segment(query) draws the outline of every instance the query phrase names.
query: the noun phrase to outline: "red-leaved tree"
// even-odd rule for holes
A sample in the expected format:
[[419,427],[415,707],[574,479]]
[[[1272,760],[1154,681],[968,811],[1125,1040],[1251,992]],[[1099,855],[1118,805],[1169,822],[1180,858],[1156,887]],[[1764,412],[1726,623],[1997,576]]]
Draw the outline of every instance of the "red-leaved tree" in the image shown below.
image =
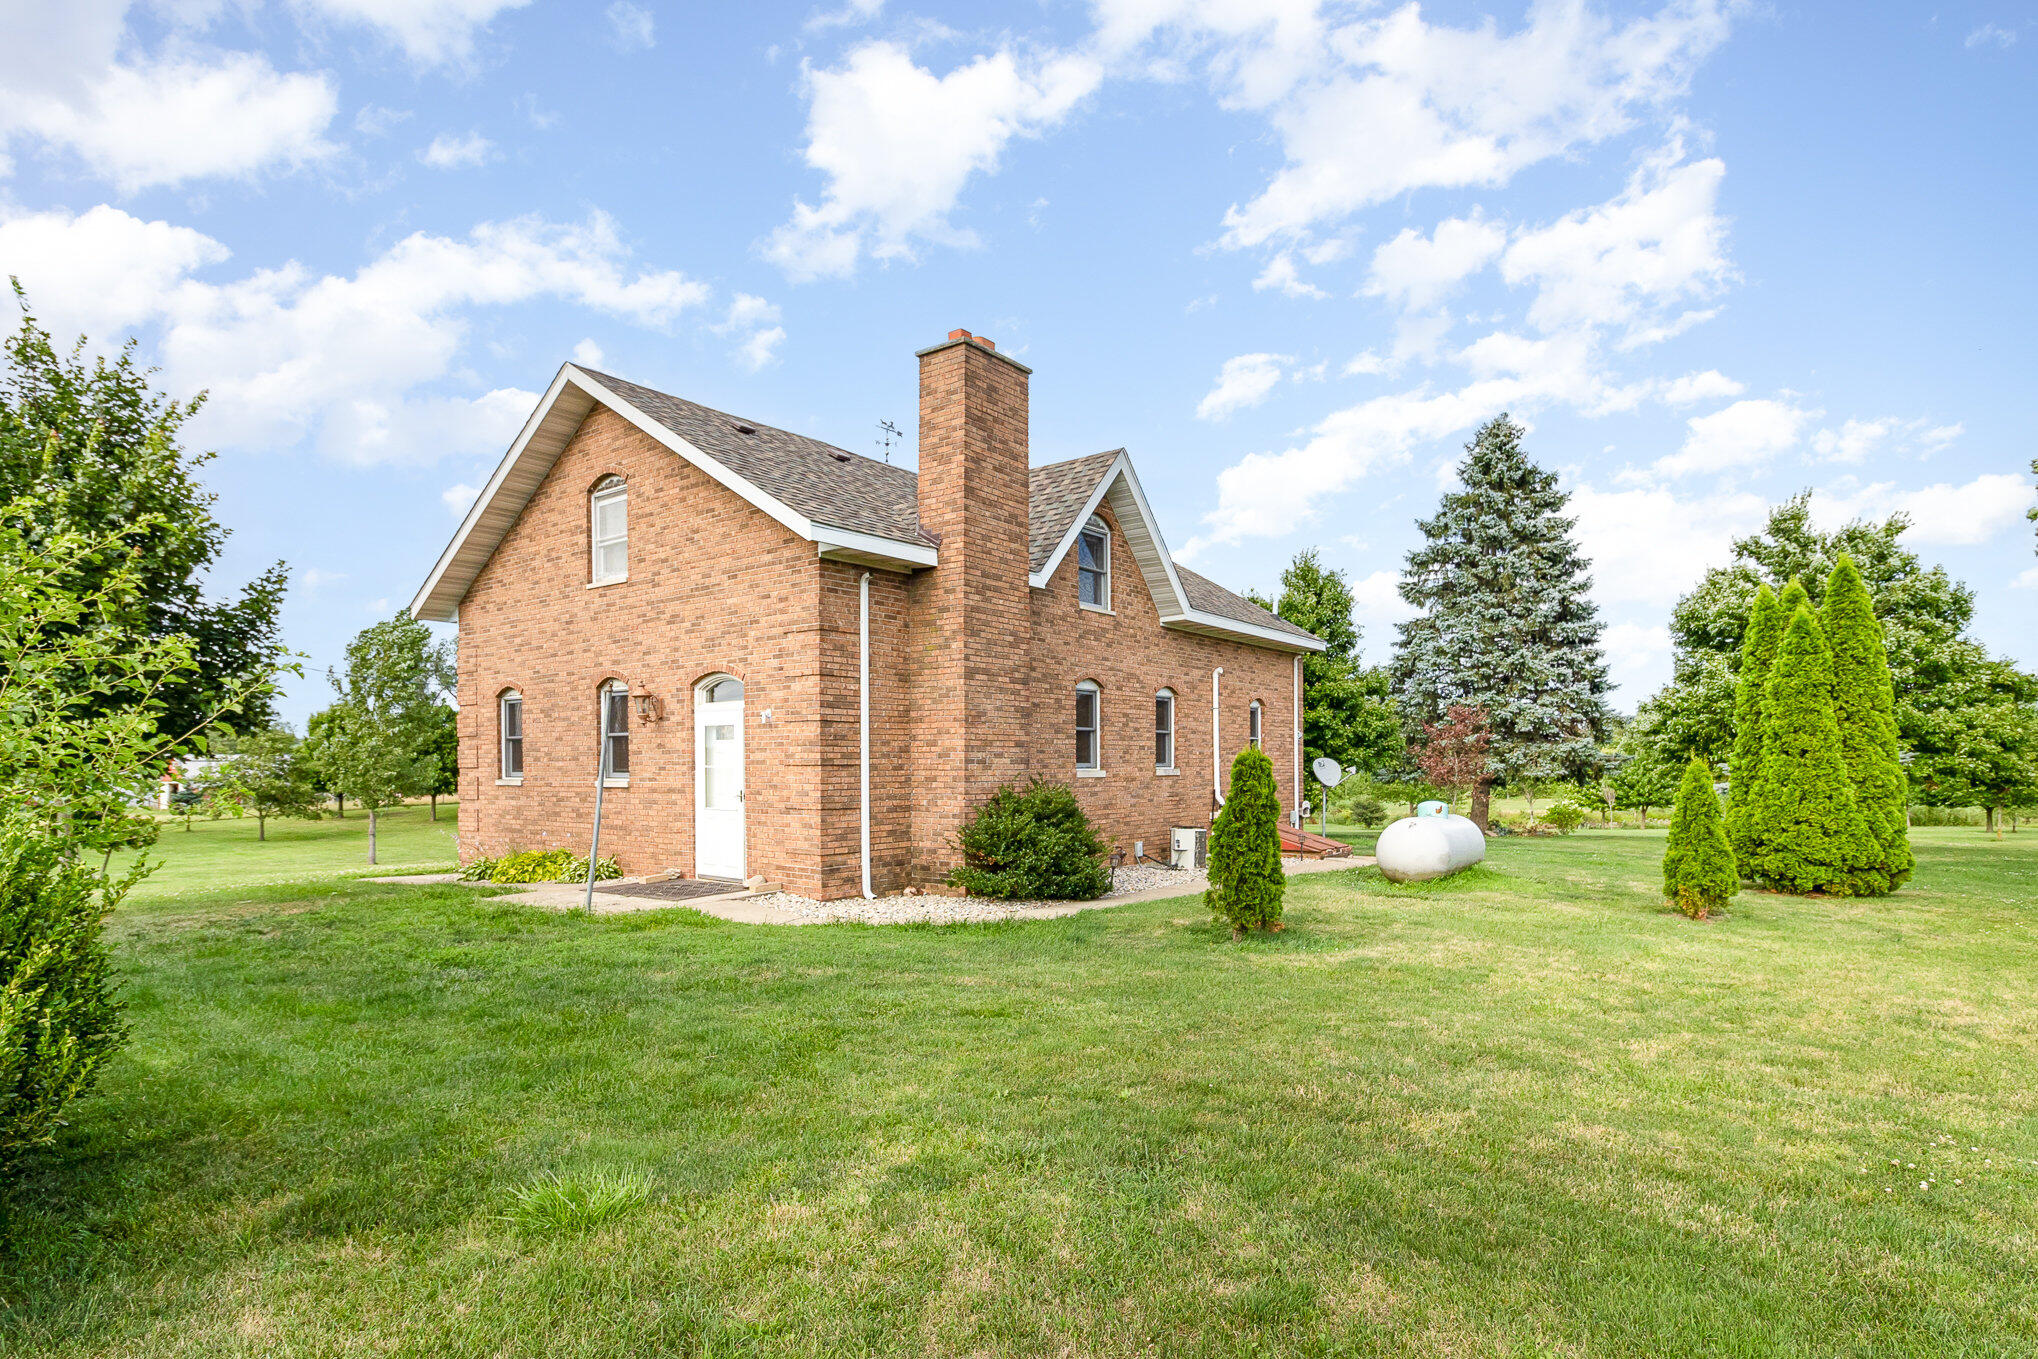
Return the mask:
[[1452,705],[1446,710],[1445,721],[1423,725],[1424,741],[1410,752],[1427,782],[1444,791],[1454,801],[1460,794],[1467,794],[1490,777],[1488,748],[1491,735],[1486,712],[1478,706]]

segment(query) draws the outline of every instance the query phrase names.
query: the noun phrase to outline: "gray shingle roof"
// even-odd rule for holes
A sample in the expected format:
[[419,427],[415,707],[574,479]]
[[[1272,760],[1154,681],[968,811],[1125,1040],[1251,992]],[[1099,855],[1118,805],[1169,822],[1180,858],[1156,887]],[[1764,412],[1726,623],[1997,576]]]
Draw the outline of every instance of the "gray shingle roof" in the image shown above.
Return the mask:
[[1313,634],[1176,562],[1175,567],[1192,608],[1240,622],[1265,628],[1300,638],[1313,638]]
[[719,411],[590,369],[584,370],[682,439],[810,520],[903,542],[934,543],[918,526],[917,479],[912,471],[847,451],[824,442]]
[[1040,571],[1101,479],[1123,452],[1122,448],[1045,466],[1029,469],[1029,529],[1030,571]]
[[[919,527],[916,473],[804,436],[726,413],[587,368],[587,373],[694,447],[812,521],[903,542],[934,544],[937,540]],[[1118,449],[1029,469],[1029,569],[1041,569],[1102,477],[1124,452]],[[1176,570],[1193,609],[1300,638],[1313,635],[1177,563]]]

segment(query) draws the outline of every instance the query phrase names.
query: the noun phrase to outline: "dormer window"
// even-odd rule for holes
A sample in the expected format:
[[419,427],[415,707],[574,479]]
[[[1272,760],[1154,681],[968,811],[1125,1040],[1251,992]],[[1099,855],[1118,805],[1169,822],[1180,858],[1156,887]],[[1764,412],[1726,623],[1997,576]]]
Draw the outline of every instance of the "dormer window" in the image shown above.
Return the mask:
[[1110,529],[1101,518],[1092,515],[1079,535],[1077,544],[1078,558],[1078,585],[1079,603],[1086,607],[1107,611],[1111,608],[1110,583]]
[[598,482],[590,495],[592,557],[591,566],[591,583],[597,585],[612,583],[628,579],[627,541],[628,533],[627,485],[621,477],[610,475]]

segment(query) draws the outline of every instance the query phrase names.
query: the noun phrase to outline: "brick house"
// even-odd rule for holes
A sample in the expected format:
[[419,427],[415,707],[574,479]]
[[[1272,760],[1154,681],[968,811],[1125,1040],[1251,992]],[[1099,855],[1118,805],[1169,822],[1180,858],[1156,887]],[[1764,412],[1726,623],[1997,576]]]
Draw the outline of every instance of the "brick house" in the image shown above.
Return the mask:
[[1250,740],[1267,749],[1289,809],[1300,795],[1301,653],[1322,649],[1318,639],[1172,561],[1124,450],[1029,468],[1029,369],[963,330],[920,353],[919,474],[570,364],[563,366],[414,599],[418,618],[458,621],[461,856],[588,844],[599,770],[603,794],[602,846],[629,871],[767,880],[823,900],[941,881],[956,859],[950,838],[967,813],[998,786],[1036,776],[1069,784],[1114,847],[1164,857],[1171,826],[1207,826],[1232,757]]

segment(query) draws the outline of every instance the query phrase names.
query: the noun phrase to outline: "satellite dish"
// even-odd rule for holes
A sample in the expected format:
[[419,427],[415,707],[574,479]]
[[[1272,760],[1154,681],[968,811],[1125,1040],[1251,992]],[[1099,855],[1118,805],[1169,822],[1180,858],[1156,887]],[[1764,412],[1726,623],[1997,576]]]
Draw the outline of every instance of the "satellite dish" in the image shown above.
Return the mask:
[[1345,777],[1345,772],[1337,760],[1326,756],[1315,759],[1312,764],[1312,771],[1320,783],[1333,788],[1339,785]]

